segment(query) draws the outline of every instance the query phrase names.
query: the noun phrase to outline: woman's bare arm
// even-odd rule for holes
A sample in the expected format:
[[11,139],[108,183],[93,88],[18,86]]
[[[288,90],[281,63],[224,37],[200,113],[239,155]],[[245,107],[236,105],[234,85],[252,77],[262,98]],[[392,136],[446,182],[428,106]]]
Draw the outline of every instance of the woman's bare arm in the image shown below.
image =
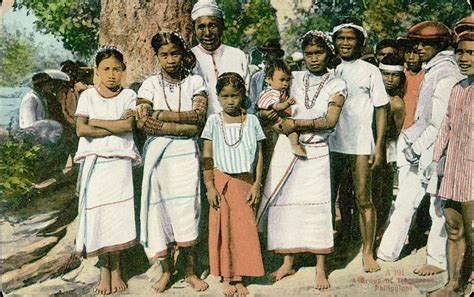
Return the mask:
[[281,123],[283,133],[288,134],[294,132],[314,132],[323,131],[327,130],[334,129],[338,121],[344,103],[345,97],[341,94],[335,94],[330,100],[328,104],[328,108],[327,113],[324,117],[316,118],[317,119],[301,120],[286,119]]
[[112,133],[106,129],[100,128],[95,127],[88,124],[88,118],[84,117],[77,117],[76,122],[76,133],[78,137],[87,137],[98,138],[106,136],[112,135]]
[[126,119],[112,120],[89,119],[88,126],[92,126],[97,128],[101,128],[109,131],[113,134],[119,134],[131,132],[133,131],[134,123],[135,121],[134,117],[130,117]]
[[208,98],[206,92],[201,93],[197,94],[193,97],[193,111],[176,112],[174,111],[160,110],[158,114],[158,119],[165,122],[171,122],[183,124],[204,125],[207,111],[207,106]]
[[158,136],[170,135],[171,136],[180,136],[193,137],[198,135],[201,131],[201,127],[196,125],[172,123],[165,122],[149,117],[145,118],[142,118],[142,120],[145,119],[142,128],[147,135]]

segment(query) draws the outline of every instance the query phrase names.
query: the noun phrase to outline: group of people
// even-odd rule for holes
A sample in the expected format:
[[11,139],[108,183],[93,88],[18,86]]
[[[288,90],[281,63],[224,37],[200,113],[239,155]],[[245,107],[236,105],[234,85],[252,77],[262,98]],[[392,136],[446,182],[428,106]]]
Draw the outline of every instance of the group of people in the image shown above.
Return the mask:
[[[208,246],[210,274],[221,277],[224,296],[249,295],[244,278],[264,276],[264,267],[259,236],[265,233],[265,249],[282,256],[282,265],[270,275],[274,282],[295,273],[295,256],[300,253],[314,253],[316,262],[315,289],[330,288],[325,268],[325,257],[334,250],[334,223],[337,205],[344,221],[347,217],[346,205],[353,192],[359,216],[362,245],[362,266],[365,273],[381,270],[374,253],[378,236],[380,244],[376,257],[384,261],[397,261],[406,239],[412,216],[424,195],[431,192],[433,223],[427,250],[427,265],[416,271],[421,275],[429,275],[448,269],[449,283],[434,294],[442,297],[462,290],[471,276],[472,208],[471,159],[474,62],[474,24],[469,17],[456,27],[455,55],[451,47],[453,38],[449,28],[439,22],[427,21],[411,26],[406,38],[382,43],[376,48],[377,66],[361,59],[367,35],[365,28],[352,22],[345,22],[333,28],[332,36],[322,31],[309,31],[300,38],[305,70],[292,72],[284,61],[277,41],[268,42],[262,49],[266,63],[263,69],[250,77],[246,55],[239,49],[222,44],[223,12],[214,1],[197,1],[191,15],[198,45],[191,49],[177,32],[158,32],[150,42],[160,68],[144,81],[136,92],[120,85],[126,67],[123,54],[115,47],[102,45],[95,57],[97,85],[82,92],[76,110],[76,131],[80,139],[74,160],[81,164],[79,176],[79,213],[76,249],[84,256],[99,256],[100,280],[95,292],[105,294],[126,290],[127,285],[122,278],[121,252],[140,242],[151,264],[159,260],[163,273],[153,287],[156,292],[163,292],[169,287],[176,263],[176,252],[184,256],[185,280],[197,291],[206,291],[209,285],[197,276],[195,249],[201,235],[201,192],[205,192],[209,206]],[[132,165],[143,165],[139,235],[135,223]],[[134,129],[142,130],[148,137],[140,156],[133,138]],[[398,166],[398,193],[390,217],[391,191]],[[389,223],[384,233],[379,215]],[[438,183],[436,169],[445,175]]]

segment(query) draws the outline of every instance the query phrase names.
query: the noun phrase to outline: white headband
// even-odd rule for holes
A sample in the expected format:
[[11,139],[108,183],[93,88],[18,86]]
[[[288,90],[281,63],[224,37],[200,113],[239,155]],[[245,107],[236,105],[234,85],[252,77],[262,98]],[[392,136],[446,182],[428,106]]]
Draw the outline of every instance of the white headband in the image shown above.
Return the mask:
[[224,18],[223,12],[221,8],[219,7],[215,1],[211,0],[199,0],[194,6],[191,13],[191,17],[193,21],[202,16],[214,16],[220,18]]
[[379,65],[379,69],[382,70],[396,72],[402,72],[404,71],[404,67],[401,65],[387,65],[380,63]]
[[363,27],[356,25],[352,23],[345,23],[334,27],[332,32],[333,34],[333,35],[338,31],[344,28],[351,28],[355,29],[359,31],[363,34],[364,38],[367,39],[368,37],[368,35],[366,31]]

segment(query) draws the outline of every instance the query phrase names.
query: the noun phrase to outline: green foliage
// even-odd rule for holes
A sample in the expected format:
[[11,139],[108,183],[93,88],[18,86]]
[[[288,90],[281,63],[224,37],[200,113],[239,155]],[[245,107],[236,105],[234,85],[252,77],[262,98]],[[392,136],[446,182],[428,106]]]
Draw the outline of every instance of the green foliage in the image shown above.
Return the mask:
[[238,1],[224,0],[217,0],[224,12],[225,16],[225,25],[226,29],[223,36],[223,43],[233,46],[238,47],[247,52],[252,48],[262,44],[267,38],[278,38],[279,36],[274,9],[270,4],[268,0],[251,0],[246,4],[242,4]]
[[90,56],[97,49],[99,28],[100,6],[100,0],[19,0],[16,5],[19,7],[25,7],[32,11],[38,19],[36,26],[40,32],[52,34],[63,42],[65,48],[84,58]]
[[288,44],[292,46],[292,50],[296,50],[298,45],[297,41],[302,34],[309,30],[318,30],[329,31],[345,17],[350,17],[362,24],[369,31],[369,39],[367,43],[368,48],[374,46],[378,40],[385,38],[395,38],[401,36],[405,36],[409,28],[416,23],[427,20],[434,20],[439,21],[451,27],[459,20],[469,14],[470,9],[465,1],[453,0],[432,0],[428,1],[414,0],[358,0],[346,1],[320,0],[309,9],[296,11],[297,18],[289,22],[289,28],[283,37]]
[[37,52],[37,48],[33,42],[31,36],[26,36],[17,30],[15,34],[4,32],[0,37],[0,57],[2,57],[0,64],[0,85],[6,85],[10,86],[19,85],[25,76],[31,73],[35,68],[35,61],[34,57]]
[[1,145],[0,152],[0,196],[4,198],[11,198],[20,196],[28,193],[31,187],[35,164],[38,161],[40,153],[40,146],[34,145],[30,142],[16,139],[9,128],[9,138]]

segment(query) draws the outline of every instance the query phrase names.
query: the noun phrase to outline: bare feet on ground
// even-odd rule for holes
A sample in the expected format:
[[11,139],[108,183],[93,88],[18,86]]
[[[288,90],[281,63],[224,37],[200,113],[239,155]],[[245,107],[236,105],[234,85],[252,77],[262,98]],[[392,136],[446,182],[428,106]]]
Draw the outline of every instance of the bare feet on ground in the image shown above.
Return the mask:
[[420,268],[415,269],[413,272],[418,275],[423,276],[431,276],[443,272],[444,270],[438,267],[432,265],[426,264]]
[[324,270],[316,270],[316,275],[314,288],[320,290],[330,289],[330,284],[326,276],[326,274]]
[[237,291],[236,287],[237,286],[231,285],[229,281],[224,281],[223,284],[223,292],[224,296],[229,297],[233,297],[234,295]]
[[186,277],[186,282],[190,284],[193,289],[198,292],[206,291],[209,286],[204,280],[202,280],[195,275],[191,275]]
[[95,289],[94,290],[95,293],[101,295],[107,295],[111,293],[111,274],[109,269],[107,268],[101,267],[100,271],[100,279],[99,283]]
[[168,287],[170,281],[171,275],[171,273],[169,272],[164,272],[161,277],[152,287],[155,291],[155,292],[160,293],[164,292]]
[[296,273],[296,271],[294,268],[286,266],[287,265],[282,265],[279,269],[273,272],[270,276],[272,281],[275,282],[280,280],[288,276],[290,276]]
[[247,296],[249,293],[248,289],[242,284],[244,283],[238,283],[234,286],[236,287],[237,293],[236,295],[240,297],[243,296]]
[[292,151],[294,155],[301,157],[305,157],[307,156],[306,153],[305,149],[300,145],[298,144],[296,145],[292,145]]
[[123,280],[121,276],[121,274],[119,270],[113,270],[111,273],[111,292],[113,293],[125,291],[127,289],[127,285]]
[[457,285],[455,284],[447,282],[449,283],[445,285],[445,286],[441,288],[429,293],[428,296],[431,297],[443,297],[460,296],[459,292],[455,292]]
[[378,271],[381,269],[377,262],[374,259],[372,255],[363,255],[363,261],[362,259],[363,268],[364,272],[366,272],[370,273]]

